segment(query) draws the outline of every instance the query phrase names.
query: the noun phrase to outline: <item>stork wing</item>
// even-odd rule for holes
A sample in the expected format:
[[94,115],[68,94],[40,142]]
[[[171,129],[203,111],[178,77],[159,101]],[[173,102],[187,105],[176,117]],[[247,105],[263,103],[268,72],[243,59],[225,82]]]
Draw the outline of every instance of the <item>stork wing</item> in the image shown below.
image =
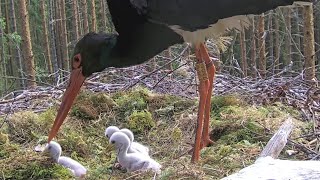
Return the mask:
[[[238,15],[260,14],[269,10],[274,9],[279,6],[284,6],[293,4],[296,1],[292,0],[130,0],[131,4],[136,8],[139,14],[145,14],[146,17],[153,22],[164,24],[171,26],[175,25],[180,27],[181,29],[189,31],[194,31],[200,29],[204,29],[215,23],[220,19],[222,19]],[[304,2],[311,2],[311,0],[301,0]]]

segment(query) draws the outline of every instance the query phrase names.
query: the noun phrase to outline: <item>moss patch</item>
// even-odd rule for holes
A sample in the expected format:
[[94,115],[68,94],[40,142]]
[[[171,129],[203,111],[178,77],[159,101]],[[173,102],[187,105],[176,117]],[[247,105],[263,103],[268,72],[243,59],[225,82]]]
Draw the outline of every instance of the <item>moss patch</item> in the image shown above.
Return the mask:
[[[77,98],[70,114],[58,134],[56,141],[62,145],[63,155],[71,157],[77,160],[89,169],[86,179],[125,179],[131,177],[135,179],[149,179],[153,178],[153,173],[129,174],[117,169],[113,169],[113,165],[116,159],[116,154],[104,136],[104,131],[107,126],[114,125],[129,128],[135,132],[135,139],[150,148],[152,157],[163,165],[162,173],[156,178],[163,179],[219,179],[253,163],[265,144],[290,113],[295,119],[296,128],[291,136],[296,137],[304,131],[308,131],[308,124],[298,120],[300,114],[293,109],[279,104],[272,106],[256,106],[247,104],[235,96],[217,96],[212,98],[211,129],[211,138],[216,141],[212,147],[204,148],[201,153],[201,161],[197,164],[190,164],[191,156],[187,153],[192,147],[196,125],[197,113],[197,100],[168,95],[155,94],[143,88],[139,88],[128,91],[107,95],[99,93],[82,92]],[[23,112],[12,115],[7,123],[0,131],[0,170],[6,179],[71,179],[70,172],[64,168],[53,163],[41,154],[33,152],[33,148],[40,142],[45,142],[47,135],[55,117],[57,107],[53,107],[45,112],[38,114],[31,112]],[[283,158],[290,158],[283,154]]]

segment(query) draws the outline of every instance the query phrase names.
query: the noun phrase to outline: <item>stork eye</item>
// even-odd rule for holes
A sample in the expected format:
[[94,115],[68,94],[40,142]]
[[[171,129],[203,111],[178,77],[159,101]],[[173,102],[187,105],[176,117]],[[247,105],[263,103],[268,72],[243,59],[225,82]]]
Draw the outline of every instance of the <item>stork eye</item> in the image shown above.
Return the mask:
[[114,142],[116,141],[111,141],[112,144],[116,143]]
[[73,60],[76,62],[79,62],[80,60],[78,56],[74,56]]

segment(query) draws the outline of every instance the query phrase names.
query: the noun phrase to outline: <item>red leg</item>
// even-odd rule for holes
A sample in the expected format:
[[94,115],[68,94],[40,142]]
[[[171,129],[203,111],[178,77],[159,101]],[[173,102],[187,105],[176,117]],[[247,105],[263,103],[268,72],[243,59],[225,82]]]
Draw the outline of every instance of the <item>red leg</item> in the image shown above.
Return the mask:
[[209,84],[205,106],[204,119],[203,129],[202,136],[201,149],[204,147],[206,147],[213,144],[213,142],[210,138],[209,134],[210,120],[211,102],[211,98],[212,94],[213,84],[215,73],[215,67],[209,56],[207,49],[205,45],[206,44],[201,44],[200,47],[201,57],[204,59],[206,66],[208,74]]
[[204,115],[206,100],[208,92],[209,82],[207,72],[204,61],[201,55],[201,45],[196,47],[196,51],[197,65],[197,70],[199,81],[199,92],[200,96],[198,113],[197,124],[196,134],[194,147],[193,151],[193,155],[191,160],[192,162],[196,162],[198,161],[200,157],[201,143],[203,127],[203,123]]

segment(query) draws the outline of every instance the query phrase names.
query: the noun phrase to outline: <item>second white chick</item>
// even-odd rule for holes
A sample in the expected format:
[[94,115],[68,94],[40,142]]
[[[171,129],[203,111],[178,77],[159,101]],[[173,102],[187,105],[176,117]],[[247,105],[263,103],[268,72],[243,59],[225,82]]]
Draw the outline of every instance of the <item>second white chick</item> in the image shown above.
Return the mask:
[[122,132],[127,135],[130,141],[130,145],[128,151],[128,153],[133,153],[138,152],[143,154],[147,156],[149,156],[149,148],[137,142],[134,142],[134,135],[131,130],[124,128],[120,130],[118,127],[114,126],[109,126],[105,131],[105,135],[108,139],[109,138],[111,137],[113,133],[118,132]]
[[135,153],[128,153],[128,150],[130,145],[130,141],[127,135],[122,132],[114,132],[109,141],[110,144],[114,144],[116,148],[118,153],[117,157],[120,165],[125,168],[126,168],[128,172],[130,172],[140,170],[142,171],[151,170],[157,173],[161,173],[161,165],[157,162],[149,157],[141,153],[133,152]]

